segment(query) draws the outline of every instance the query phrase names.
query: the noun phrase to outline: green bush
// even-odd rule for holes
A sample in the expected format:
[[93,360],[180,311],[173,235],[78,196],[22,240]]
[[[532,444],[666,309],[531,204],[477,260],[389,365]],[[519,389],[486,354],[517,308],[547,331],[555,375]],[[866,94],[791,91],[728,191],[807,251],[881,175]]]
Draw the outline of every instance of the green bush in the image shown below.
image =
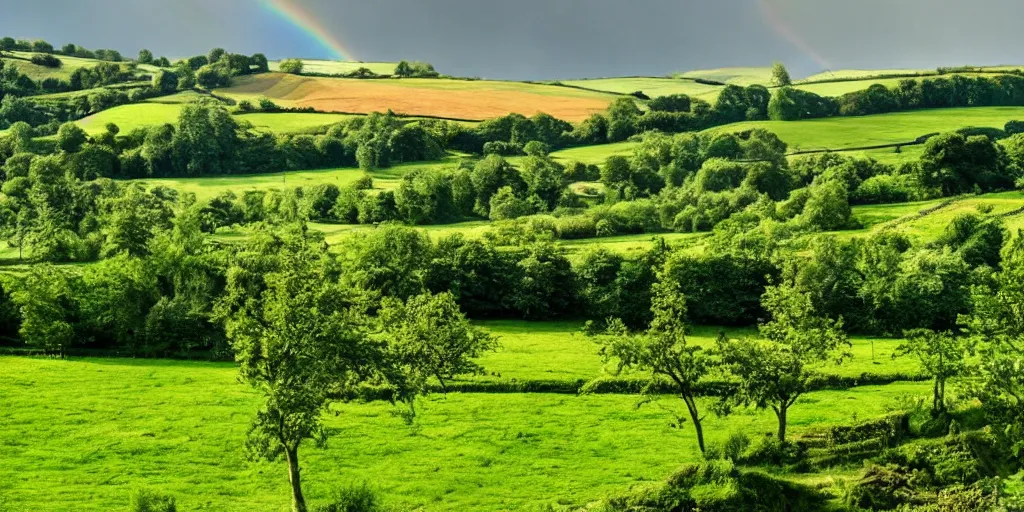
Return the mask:
[[759,442],[748,447],[738,459],[744,464],[751,465],[769,465],[780,466],[800,463],[806,458],[806,450],[798,444],[780,441],[774,437],[766,437]]
[[557,233],[559,239],[568,240],[594,238],[597,234],[597,223],[592,217],[584,215],[575,215],[577,216],[563,217],[557,220],[556,225]]
[[144,489],[139,489],[132,494],[129,504],[129,512],[177,512],[177,508],[173,497]]
[[377,512],[382,510],[379,500],[375,492],[365,483],[359,486],[355,486],[341,489],[337,491],[332,501],[328,504],[317,508],[316,512]]

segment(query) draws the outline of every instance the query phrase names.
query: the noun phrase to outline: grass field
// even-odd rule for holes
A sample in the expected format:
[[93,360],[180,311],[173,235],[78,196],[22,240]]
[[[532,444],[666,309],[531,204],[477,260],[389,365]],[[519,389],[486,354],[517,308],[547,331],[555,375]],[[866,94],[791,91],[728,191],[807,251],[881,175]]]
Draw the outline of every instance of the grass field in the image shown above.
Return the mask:
[[[1,493],[22,510],[103,512],[124,509],[130,490],[143,486],[176,495],[181,510],[239,512],[288,510],[288,487],[283,463],[247,463],[241,445],[259,400],[238,380],[231,364],[91,359],[66,361],[0,357],[0,392],[7,411],[0,420],[0,442],[5,448],[4,464],[0,466]],[[313,503],[322,502],[335,488],[367,481],[388,503],[428,511],[485,510],[537,510],[552,503],[580,506],[642,482],[661,480],[682,463],[699,460],[691,431],[671,429],[667,412],[655,406],[636,408],[637,397],[612,395],[581,396],[534,394],[452,394],[420,400],[417,423],[408,427],[388,404],[336,405],[326,421],[334,434],[326,450],[306,446],[301,453],[305,493]],[[904,396],[928,393],[928,383],[892,385],[808,394],[791,412],[790,426],[797,435],[811,426],[852,422],[883,415]],[[710,442],[720,442],[732,431],[742,430],[755,438],[774,429],[772,413],[743,411],[723,420],[709,415],[704,426]],[[662,401],[666,407],[676,407],[675,399]]]
[[740,131],[755,128],[763,128],[775,133],[788,144],[790,151],[805,150],[841,149],[912,141],[918,137],[931,133],[946,132],[969,126],[1002,128],[1007,121],[1024,119],[1024,107],[981,107],[923,110],[857,117],[841,117],[796,121],[768,121],[746,122],[714,128],[709,131]]
[[238,99],[250,99],[267,97],[284,106],[312,107],[326,112],[360,113],[382,112],[389,109],[397,113],[416,116],[432,116],[471,120],[482,120],[513,113],[528,115],[543,112],[568,121],[580,121],[595,113],[603,111],[617,96],[609,94],[548,85],[494,81],[468,81],[429,79],[371,80],[306,77],[276,73],[236,78],[232,87],[216,91],[221,94]]
[[[257,174],[191,178],[167,178],[139,180],[140,183],[155,186],[159,185],[166,186],[185,192],[195,193],[198,199],[209,199],[221,193],[230,191],[239,194],[247,190],[258,190],[281,189],[315,185],[321,183],[334,183],[340,187],[356,181],[365,172],[356,168],[330,169]],[[395,187],[402,176],[412,169],[446,167],[457,165],[458,157],[450,157],[442,161],[401,164],[369,173],[374,179],[374,188],[387,190]]]
[[[881,84],[891,89],[897,87],[900,81],[907,78],[895,78],[872,77],[862,80],[852,80],[811,84],[795,84],[796,88],[823,96],[830,96],[834,97],[841,96],[848,93],[864,90],[875,84]],[[998,76],[991,73],[962,73],[958,75],[971,78],[982,77],[989,77]],[[955,75],[944,75],[941,78],[949,78]],[[914,80],[918,80],[930,77],[926,76]],[[929,78],[938,78],[940,76],[936,75]]]
[[560,81],[562,84],[601,91],[625,94],[641,91],[649,97],[653,97],[682,94],[714,103],[723,87],[703,84],[688,80],[673,78],[605,78],[603,79],[567,80]]
[[852,69],[834,70],[824,71],[795,81],[796,85],[807,82],[813,82],[830,80],[872,79],[896,76],[917,75],[937,75],[936,69],[915,69],[905,68],[902,69],[864,70]]
[[93,114],[75,122],[88,133],[93,134],[105,131],[106,124],[113,123],[120,128],[122,133],[127,133],[134,129],[143,127],[176,122],[183,105],[171,103],[142,102],[133,104],[122,105]]
[[771,67],[728,67],[723,68],[704,70],[696,70],[679,73],[675,76],[686,78],[695,79],[702,79],[743,86],[753,85],[757,84],[762,85],[768,85],[771,80]]
[[58,68],[51,68],[33,64],[27,60],[20,59],[29,59],[35,54],[31,52],[20,52],[16,51],[4,53],[20,57],[19,59],[11,59],[7,58],[3,59],[8,65],[12,64],[17,66],[20,72],[25,74],[35,82],[48,78],[57,78],[63,80],[69,79],[72,73],[77,69],[85,67],[94,67],[102,61],[90,59],[85,59],[60,55],[53,55],[62,61],[62,66]]
[[256,129],[281,133],[301,133],[314,131],[318,128],[328,126],[353,117],[352,115],[342,114],[316,113],[284,112],[280,113],[260,113],[240,114],[235,116],[235,120],[251,122]]
[[[340,61],[321,60],[303,59],[303,73],[328,74],[345,74],[353,72],[361,68],[366,68],[378,75],[392,75],[398,63],[393,62],[362,62]],[[270,70],[275,72],[279,70],[280,61],[270,61],[269,66]]]

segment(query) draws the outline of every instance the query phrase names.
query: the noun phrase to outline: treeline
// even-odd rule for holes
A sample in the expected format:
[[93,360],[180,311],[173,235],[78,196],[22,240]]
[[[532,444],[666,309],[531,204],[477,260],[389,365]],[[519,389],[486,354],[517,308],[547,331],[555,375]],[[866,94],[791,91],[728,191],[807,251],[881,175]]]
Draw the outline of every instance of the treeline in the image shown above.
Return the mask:
[[[978,214],[959,215],[936,241],[919,246],[892,230],[846,242],[825,236],[795,250],[785,232],[757,226],[742,230],[718,229],[704,254],[670,249],[663,243],[630,260],[605,249],[588,250],[573,262],[545,238],[471,240],[455,234],[435,241],[413,228],[390,224],[353,235],[336,258],[343,271],[345,285],[368,293],[377,300],[389,297],[404,299],[423,293],[452,293],[463,312],[472,318],[590,319],[601,325],[607,318],[620,318],[631,328],[642,329],[651,321],[651,289],[670,285],[685,296],[688,322],[709,325],[753,325],[766,316],[761,302],[767,287],[783,278],[808,296],[816,309],[830,318],[843,318],[848,331],[890,336],[921,327],[941,331],[955,328],[960,317],[973,312],[972,294],[993,288],[992,274],[1001,271],[1008,252],[1016,250],[999,219]],[[39,230],[24,234],[34,247],[56,250],[92,247],[109,258],[78,270],[39,264],[5,283],[8,318],[4,334],[14,338],[22,327],[64,322],[75,330],[63,337],[21,335],[29,345],[61,343],[61,349],[105,349],[133,355],[184,356],[194,352],[224,356],[223,332],[209,317],[211,302],[221,293],[226,265],[240,246],[211,244],[205,238],[203,225],[221,213],[208,205],[175,200],[174,194],[164,188],[148,192],[136,186],[119,187],[110,181],[65,191],[51,176],[47,185],[35,185],[28,197],[38,221],[20,216],[18,222],[36,222]],[[65,194],[79,217],[61,217],[55,206],[35,203],[45,192]],[[99,226],[81,237],[74,236],[74,226]],[[253,227],[252,238],[270,229],[265,223]]]
[[[103,49],[92,50],[70,43],[65,45],[58,49],[45,40],[17,40],[11,37],[2,37],[0,41],[0,51],[11,51],[32,52],[42,54],[56,54],[88,59],[92,59],[113,62],[121,62],[125,60],[117,50]],[[166,61],[166,57],[159,60]]]
[[836,98],[819,96],[813,93],[789,87],[782,87],[774,92],[769,109],[770,118],[774,120],[793,120],[840,116],[858,116],[930,108],[1002,106],[1024,106],[1024,77],[1016,74],[1006,74],[989,77],[969,77],[961,75],[954,75],[948,78],[908,79],[901,80],[895,87],[890,88],[877,83],[864,90],[846,94]]

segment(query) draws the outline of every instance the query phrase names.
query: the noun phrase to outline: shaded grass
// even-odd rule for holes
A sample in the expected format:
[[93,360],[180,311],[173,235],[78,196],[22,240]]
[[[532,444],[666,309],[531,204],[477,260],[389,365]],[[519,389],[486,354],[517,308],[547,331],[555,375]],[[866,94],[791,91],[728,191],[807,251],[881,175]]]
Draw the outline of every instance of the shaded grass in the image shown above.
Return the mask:
[[601,91],[625,94],[641,91],[649,97],[656,97],[677,94],[684,94],[713,103],[717,98],[723,87],[719,86],[701,84],[693,81],[674,78],[604,78],[600,79],[566,80],[559,81],[563,84]]
[[[0,392],[6,407],[0,429],[5,456],[0,475],[5,493],[14,507],[34,511],[105,511],[123,509],[131,489],[140,485],[175,495],[182,511],[287,511],[289,497],[284,463],[247,463],[241,441],[260,400],[236,381],[236,370],[229,364],[115,360],[64,361],[0,357]],[[640,482],[659,481],[681,464],[699,460],[691,432],[670,428],[668,413],[655,405],[637,409],[635,396],[606,396],[449,394],[419,401],[417,424],[408,427],[389,405],[336,405],[326,421],[333,435],[326,451],[306,446],[301,453],[305,492],[312,503],[323,502],[334,488],[365,480],[390,503],[428,511],[467,510],[532,510],[554,502],[580,506]],[[809,428],[881,416],[901,395],[927,393],[927,384],[896,384],[839,392],[818,392],[806,396],[790,413],[794,434]],[[742,430],[755,439],[774,430],[772,413],[742,412],[723,420],[709,415],[705,427],[710,442],[721,442],[731,431]],[[676,407],[675,400],[665,400],[665,407]]]

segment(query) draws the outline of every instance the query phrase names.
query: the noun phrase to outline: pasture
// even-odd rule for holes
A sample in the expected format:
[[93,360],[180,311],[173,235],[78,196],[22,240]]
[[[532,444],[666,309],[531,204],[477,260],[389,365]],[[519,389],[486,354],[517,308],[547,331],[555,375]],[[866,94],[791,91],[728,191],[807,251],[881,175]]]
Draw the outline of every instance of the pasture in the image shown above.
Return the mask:
[[29,60],[35,53],[29,52],[11,51],[4,54],[18,57],[1,59],[8,65],[16,65],[20,73],[24,73],[36,82],[49,78],[55,78],[67,81],[75,70],[81,68],[94,67],[102,61],[59,55],[53,55],[62,62],[61,67],[53,68],[33,64]]
[[[339,74],[346,74],[356,71],[361,68],[366,68],[375,74],[380,75],[391,75],[394,71],[398,63],[396,62],[364,62],[342,61],[307,59],[302,59],[303,65],[303,73],[322,74],[328,75]],[[275,72],[279,71],[280,61],[271,61],[269,64],[269,69]]]
[[923,76],[937,75],[936,69],[915,69],[905,68],[903,69],[891,69],[869,70],[853,69],[831,70],[827,70],[811,75],[799,80],[795,81],[793,85],[834,80],[854,80],[906,76],[912,75]]
[[651,98],[668,95],[682,94],[701,99],[713,104],[721,91],[721,86],[701,84],[691,80],[676,78],[663,78],[642,77],[638,78],[612,78],[573,80],[563,80],[559,83],[570,86],[622,94],[630,94],[639,90]]
[[763,128],[773,132],[789,145],[790,151],[809,150],[841,150],[865,146],[892,144],[911,141],[926,134],[952,131],[966,127],[983,127],[1002,128],[1007,121],[1024,119],[1024,107],[978,107],[922,110],[856,117],[841,117],[796,121],[767,121],[745,122],[714,128],[707,132],[727,131],[736,132],[757,128]]
[[252,113],[235,115],[236,121],[250,123],[258,130],[280,133],[301,133],[314,132],[318,129],[326,127],[348,119],[354,116],[343,114],[286,112],[278,113]]
[[[4,495],[28,510],[110,511],[123,508],[132,489],[145,487],[176,495],[182,511],[287,511],[288,483],[281,463],[247,463],[242,444],[248,423],[259,404],[258,397],[238,381],[232,364],[96,359],[62,361],[24,358],[0,358],[5,375],[0,390],[9,412],[0,423],[0,442],[6,446],[5,464],[0,467]],[[400,409],[386,404],[335,404],[326,421],[333,434],[326,450],[306,445],[301,453],[307,497],[315,503],[327,499],[334,489],[366,481],[389,504],[429,511],[480,510],[534,510],[554,504],[581,506],[639,483],[659,481],[681,464],[700,460],[691,431],[670,428],[670,416],[662,407],[677,409],[676,399],[664,398],[659,406],[636,407],[638,397],[616,395],[488,394],[450,393],[419,400],[417,421],[409,426],[396,414]],[[924,395],[929,384],[898,384],[808,394],[791,412],[790,425],[795,434],[830,424],[848,423],[883,415],[909,395]],[[709,442],[722,442],[730,432],[742,430],[755,438],[775,428],[771,412],[741,411],[724,419],[709,414],[704,428]],[[512,348],[518,344],[510,335],[504,339]],[[546,332],[538,326],[538,345]]]
[[134,129],[168,123],[175,124],[184,104],[145,102],[132,104],[122,105],[102,111],[79,120],[75,122],[88,133],[93,134],[101,133],[106,130],[106,125],[110,123],[116,124],[120,128],[122,133],[127,133]]
[[256,99],[264,96],[286,107],[312,107],[320,111],[365,114],[390,110],[396,113],[413,116],[426,116],[468,120],[481,120],[516,113],[528,116],[541,112],[569,121],[581,121],[593,114],[603,111],[617,96],[609,94],[548,85],[513,82],[474,80],[414,79],[386,79],[376,80],[306,77],[276,73],[242,77],[234,80],[232,87],[218,90],[217,93],[237,99]]
[[769,85],[771,81],[771,66],[767,67],[731,67],[703,70],[694,70],[675,74],[678,77],[683,78],[708,80],[741,86],[756,85]]
[[[860,80],[850,80],[816,83],[798,83],[793,86],[798,89],[824,96],[838,97],[848,93],[864,90],[876,84],[892,89],[897,87],[900,82],[909,77],[870,77]],[[947,79],[957,75],[971,78],[986,77],[990,78],[998,75],[991,73],[965,73],[938,75],[933,73],[932,75],[923,75],[917,78],[909,78],[913,80],[933,79],[942,78]]]

